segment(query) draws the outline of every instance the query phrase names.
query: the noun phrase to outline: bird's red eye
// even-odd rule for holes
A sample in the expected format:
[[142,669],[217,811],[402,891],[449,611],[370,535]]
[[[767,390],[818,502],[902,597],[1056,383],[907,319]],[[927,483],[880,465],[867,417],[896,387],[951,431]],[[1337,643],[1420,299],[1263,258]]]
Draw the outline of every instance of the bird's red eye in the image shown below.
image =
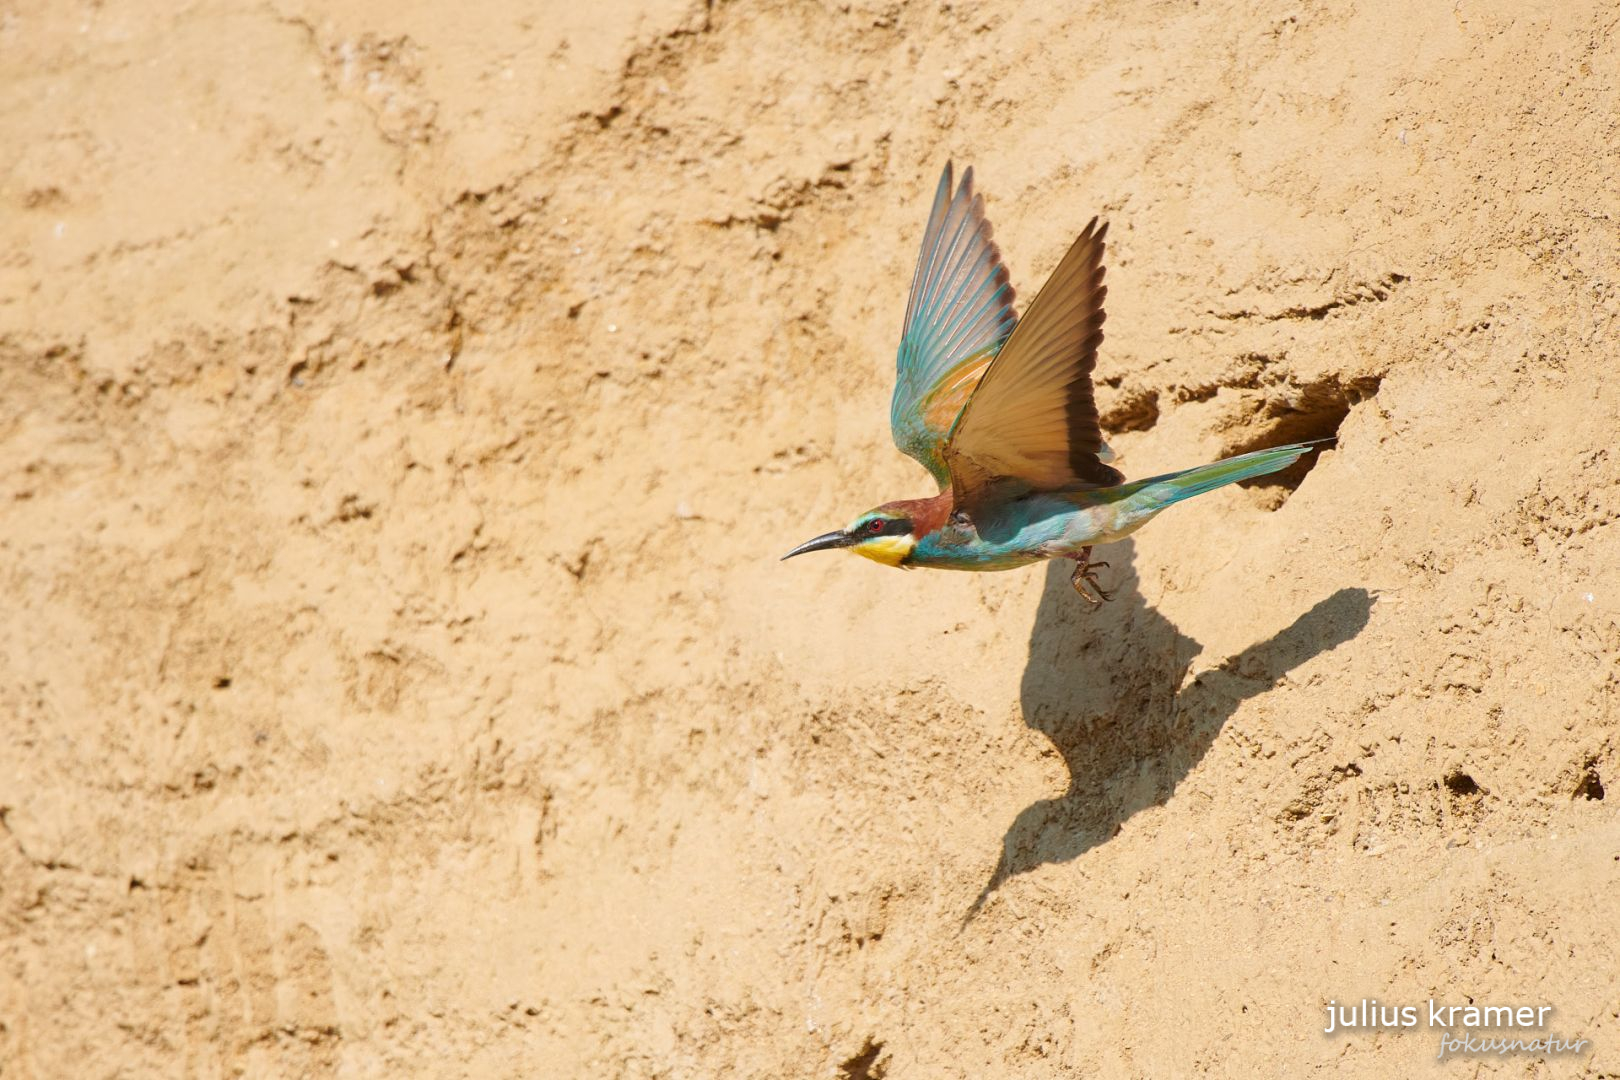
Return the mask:
[[878,534],[883,530],[884,524],[883,519],[874,519],[868,523],[867,531],[873,534]]

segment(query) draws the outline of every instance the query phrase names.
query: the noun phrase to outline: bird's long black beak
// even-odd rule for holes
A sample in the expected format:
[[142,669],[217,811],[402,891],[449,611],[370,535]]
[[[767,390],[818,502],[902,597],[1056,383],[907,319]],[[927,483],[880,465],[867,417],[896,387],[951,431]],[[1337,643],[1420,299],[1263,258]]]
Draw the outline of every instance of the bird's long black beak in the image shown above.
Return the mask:
[[850,546],[855,541],[843,531],[834,531],[814,538],[799,545],[782,557],[783,560],[812,551]]

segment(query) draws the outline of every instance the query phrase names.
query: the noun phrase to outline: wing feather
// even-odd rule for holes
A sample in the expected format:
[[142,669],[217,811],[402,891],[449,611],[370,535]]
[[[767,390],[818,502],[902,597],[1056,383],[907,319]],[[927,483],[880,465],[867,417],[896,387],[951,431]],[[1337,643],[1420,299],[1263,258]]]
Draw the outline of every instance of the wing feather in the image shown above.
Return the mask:
[[897,361],[897,380],[891,404],[891,428],[896,447],[923,464],[943,487],[951,483],[943,452],[947,437],[987,366],[1014,328],[1013,292],[980,197],[973,193],[973,169],[965,169],[959,186],[953,189],[953,167],[947,163],[938,186],[914,274]]
[[1110,486],[1124,479],[1103,460],[1112,456],[1102,439],[1091,376],[1103,336],[1105,287],[1103,259],[1107,227],[1094,219],[1078,237],[986,371],[957,420],[943,452],[951,477],[956,505],[969,511],[997,494]]

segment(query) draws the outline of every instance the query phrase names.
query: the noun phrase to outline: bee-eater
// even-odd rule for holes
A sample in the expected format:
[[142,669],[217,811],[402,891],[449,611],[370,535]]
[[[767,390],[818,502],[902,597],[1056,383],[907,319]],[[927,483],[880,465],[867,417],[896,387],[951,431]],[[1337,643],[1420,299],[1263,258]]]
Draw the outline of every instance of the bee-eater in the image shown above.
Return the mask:
[[1010,569],[1053,557],[1075,559],[1072,585],[1093,605],[1112,598],[1097,582],[1092,546],[1122,540],[1172,504],[1231,483],[1285,469],[1325,440],[1288,444],[1130,483],[1109,463],[1114,457],[1101,436],[1092,378],[1104,321],[1104,241],[1108,227],[1091,219],[1020,320],[1013,311],[1014,293],[968,167],[953,194],[953,167],[948,163],[938,186],[915,270],[899,348],[890,422],[896,447],[925,466],[941,487],[934,497],[888,502],[855,518],[847,527],[810,539],[783,557],[840,547],[889,566],[989,571]]

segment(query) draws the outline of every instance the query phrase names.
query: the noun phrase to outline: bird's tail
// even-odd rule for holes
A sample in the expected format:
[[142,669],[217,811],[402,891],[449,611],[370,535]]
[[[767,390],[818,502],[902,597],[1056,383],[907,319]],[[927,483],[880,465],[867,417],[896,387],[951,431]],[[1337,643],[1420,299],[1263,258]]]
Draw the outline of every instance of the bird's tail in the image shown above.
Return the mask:
[[1276,447],[1244,454],[1210,464],[1135,482],[1128,486],[1138,488],[1135,493],[1151,505],[1155,512],[1175,503],[1232,483],[1277,472],[1288,467],[1313,450],[1335,440],[1321,439]]

